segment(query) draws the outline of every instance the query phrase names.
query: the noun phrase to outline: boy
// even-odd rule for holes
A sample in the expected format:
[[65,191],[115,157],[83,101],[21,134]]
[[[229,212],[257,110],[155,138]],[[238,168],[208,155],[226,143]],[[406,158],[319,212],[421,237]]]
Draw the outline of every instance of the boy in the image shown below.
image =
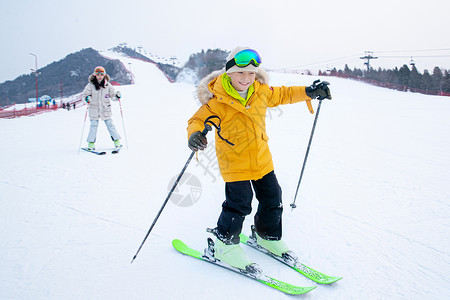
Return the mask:
[[197,95],[202,105],[188,122],[189,148],[194,151],[203,150],[207,147],[207,139],[201,132],[204,127],[204,120],[211,115],[217,115],[221,120],[221,135],[233,142],[234,146],[216,136],[216,153],[221,174],[225,182],[225,199],[216,227],[213,231],[216,237],[214,244],[214,257],[232,266],[245,270],[251,270],[254,265],[239,244],[239,236],[245,216],[251,213],[251,203],[254,191],[259,202],[258,208],[254,218],[254,226],[257,243],[278,256],[288,254],[295,258],[295,255],[282,240],[282,192],[275,175],[265,127],[266,108],[308,100],[311,112],[310,100],[318,97],[331,99],[329,88],[325,85],[281,87],[272,87],[268,85],[268,75],[260,66],[262,61],[258,53],[250,48],[237,47],[228,55],[225,70],[213,72],[200,82],[197,91]]

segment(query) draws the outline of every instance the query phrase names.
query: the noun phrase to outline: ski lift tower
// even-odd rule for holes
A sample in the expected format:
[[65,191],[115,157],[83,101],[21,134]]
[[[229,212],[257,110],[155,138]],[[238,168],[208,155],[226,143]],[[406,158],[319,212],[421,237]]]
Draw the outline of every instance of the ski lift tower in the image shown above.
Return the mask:
[[28,53],[31,55],[35,57],[35,70],[31,69],[35,74],[36,96],[36,109],[39,101],[38,94],[38,75],[41,73],[38,73],[38,68],[37,55],[32,53]]
[[415,66],[415,61],[414,61],[412,56],[411,55],[411,59],[409,64],[413,67]]
[[367,72],[369,72],[370,68],[370,60],[373,59],[378,59],[378,57],[374,57],[373,54],[375,52],[371,51],[365,51],[365,55],[364,57],[360,57],[360,59],[364,59],[368,60],[364,63],[367,67]]

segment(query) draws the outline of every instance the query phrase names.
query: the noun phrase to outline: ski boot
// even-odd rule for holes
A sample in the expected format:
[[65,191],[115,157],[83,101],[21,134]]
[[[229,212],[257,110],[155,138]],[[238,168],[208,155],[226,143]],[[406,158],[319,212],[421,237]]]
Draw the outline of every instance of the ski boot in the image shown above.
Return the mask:
[[251,227],[252,234],[250,238],[254,240],[258,246],[265,249],[274,255],[281,257],[285,261],[294,265],[298,262],[298,258],[294,252],[290,250],[286,243],[282,239],[278,240],[268,240],[263,238],[259,236],[255,229],[254,224]]
[[241,247],[239,243],[238,244],[234,244],[230,242],[224,242],[218,238],[216,229],[208,229],[208,231],[216,235],[216,240],[214,241],[210,238],[208,238],[208,248],[205,249],[204,256],[210,260],[215,261],[220,261],[226,264],[238,269],[243,272],[250,273],[253,277],[258,278],[263,275],[262,269],[256,264],[252,262],[252,261]]
[[88,142],[88,148],[87,146],[88,150],[95,150],[95,143],[93,142]]
[[115,148],[121,148],[122,146],[119,139],[117,140],[115,140],[114,143]]

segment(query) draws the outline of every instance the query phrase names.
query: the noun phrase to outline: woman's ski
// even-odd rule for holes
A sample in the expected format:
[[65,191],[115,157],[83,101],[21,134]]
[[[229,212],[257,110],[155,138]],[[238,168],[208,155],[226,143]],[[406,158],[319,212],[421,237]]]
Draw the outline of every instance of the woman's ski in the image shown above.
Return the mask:
[[82,150],[98,155],[104,155],[107,153],[104,151],[97,151],[86,148],[81,148]]
[[115,148],[115,149],[110,152],[113,154],[118,154],[120,151],[122,147],[122,145],[119,146]]
[[[108,153],[105,151],[97,151],[86,148],[81,148],[82,150],[98,155],[104,155]],[[116,148],[111,151],[111,154],[117,154],[119,153],[121,148],[123,147],[121,146]]]

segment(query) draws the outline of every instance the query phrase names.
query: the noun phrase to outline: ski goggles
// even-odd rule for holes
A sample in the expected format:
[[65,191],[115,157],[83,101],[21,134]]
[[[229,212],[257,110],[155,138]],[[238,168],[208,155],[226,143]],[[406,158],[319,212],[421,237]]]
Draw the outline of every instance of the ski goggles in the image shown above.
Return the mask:
[[247,67],[250,64],[256,67],[258,67],[262,62],[261,58],[258,53],[254,50],[250,49],[246,49],[239,52],[235,55],[233,59],[229,60],[226,64],[226,71],[227,71],[235,65],[241,68]]
[[98,74],[101,75],[105,74],[105,69],[102,67],[96,67],[94,73],[94,74]]

